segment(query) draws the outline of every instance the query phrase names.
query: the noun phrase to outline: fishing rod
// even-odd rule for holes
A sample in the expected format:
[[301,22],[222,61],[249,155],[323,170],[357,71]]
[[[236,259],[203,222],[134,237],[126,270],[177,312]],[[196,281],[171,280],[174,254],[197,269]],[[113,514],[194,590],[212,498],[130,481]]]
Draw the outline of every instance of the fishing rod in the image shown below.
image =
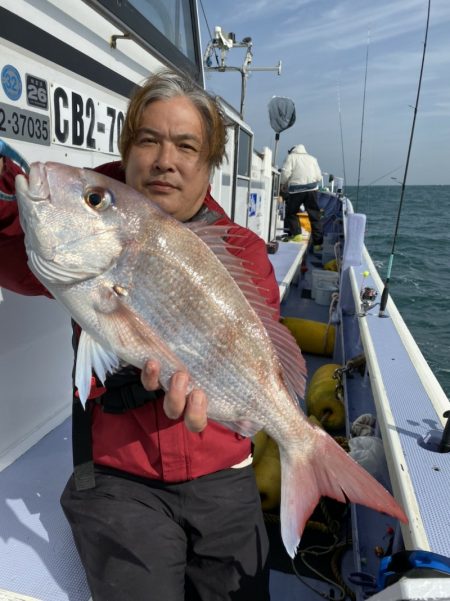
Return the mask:
[[398,232],[400,219],[403,203],[407,176],[411,151],[416,119],[419,100],[423,73],[429,25],[430,9],[431,0],[428,0],[427,18],[420,73],[417,91],[416,102],[414,108],[414,112],[412,125],[408,149],[404,175],[402,185],[399,205],[391,252],[388,265],[386,278],[384,283],[384,287],[381,298],[378,317],[385,317],[385,310],[389,294],[389,285],[395,252],[395,248]]
[[355,212],[357,212],[359,195],[361,163],[362,155],[363,136],[364,124],[365,110],[366,92],[367,82],[368,62],[370,39],[370,29],[368,32],[368,37],[366,51],[365,73],[362,114],[360,143],[358,171],[357,186],[355,208]]
[[347,182],[346,175],[345,160],[344,149],[343,132],[342,121],[341,110],[340,87],[340,81],[338,81],[338,111],[340,131],[341,149],[343,168],[343,173],[345,185]]

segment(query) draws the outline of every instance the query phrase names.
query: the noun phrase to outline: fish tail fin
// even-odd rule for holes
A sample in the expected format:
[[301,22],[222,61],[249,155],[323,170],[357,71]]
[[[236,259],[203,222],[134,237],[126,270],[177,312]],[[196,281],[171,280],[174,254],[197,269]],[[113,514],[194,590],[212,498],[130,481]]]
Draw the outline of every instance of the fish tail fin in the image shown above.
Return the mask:
[[323,495],[345,503],[349,501],[367,506],[382,513],[388,514],[406,523],[408,519],[400,506],[388,491],[364,469],[347,454],[331,437],[318,430],[319,446],[315,446],[314,451],[310,456],[289,453],[287,449],[280,449],[282,468],[282,484],[280,514],[282,539],[289,556],[294,557],[306,523]]

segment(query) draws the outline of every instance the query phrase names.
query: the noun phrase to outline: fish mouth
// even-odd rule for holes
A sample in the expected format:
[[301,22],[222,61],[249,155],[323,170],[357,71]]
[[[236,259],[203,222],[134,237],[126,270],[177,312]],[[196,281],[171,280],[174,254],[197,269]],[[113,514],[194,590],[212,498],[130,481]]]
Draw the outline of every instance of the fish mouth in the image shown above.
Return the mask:
[[45,164],[41,163],[33,163],[30,168],[30,171],[28,177],[28,182],[25,176],[18,176],[16,180],[16,191],[21,196],[25,197],[34,202],[45,201],[49,201],[50,196],[50,192]]
[[[17,202],[18,202],[20,222],[25,233],[25,243],[27,248],[37,245],[39,241],[35,235],[37,227],[40,222],[40,216],[41,210],[50,204],[50,190],[47,178],[47,172],[44,163],[33,163],[30,168],[28,178],[23,175],[18,175],[15,181]],[[51,254],[50,248],[46,244],[46,255]]]
[[[121,247],[114,220],[102,228],[96,223],[91,223],[81,228],[77,208],[79,202],[84,209],[85,204],[82,192],[85,182],[75,169],[52,163],[32,163],[28,179],[20,175],[16,180],[16,194],[18,202],[20,220],[25,236],[25,246],[28,257],[28,265],[36,277],[50,290],[54,286],[70,285],[91,279],[111,268],[114,258],[120,253]],[[92,253],[92,259],[84,260]]]
[[[66,266],[56,260],[60,243],[57,237],[48,234],[43,235],[46,216],[52,205],[47,169],[45,163],[33,163],[30,168],[28,179],[24,176],[20,175],[16,177],[16,194],[19,206],[20,219],[25,235],[25,245],[28,257],[28,264],[33,272],[45,285],[52,284],[69,284],[75,281],[88,279],[99,274],[76,265]],[[70,252],[72,248],[76,248],[80,241],[88,239],[81,230],[77,239],[66,242],[66,249]]]

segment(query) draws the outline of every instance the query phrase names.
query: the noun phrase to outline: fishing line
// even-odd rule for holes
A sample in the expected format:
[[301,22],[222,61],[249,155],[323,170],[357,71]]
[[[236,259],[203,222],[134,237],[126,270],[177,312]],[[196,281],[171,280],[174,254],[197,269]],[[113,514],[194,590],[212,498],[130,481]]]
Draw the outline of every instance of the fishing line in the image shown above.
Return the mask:
[[414,133],[416,119],[419,100],[425,59],[429,24],[431,0],[428,0],[427,18],[421,65],[416,100],[410,137],[404,174],[401,191],[399,206],[393,239],[391,252],[388,265],[386,278],[384,283],[384,287],[380,302],[379,317],[384,317],[389,293],[389,285],[395,252],[395,248],[398,232],[400,219],[403,203],[407,176],[411,151]]
[[[371,182],[366,185],[365,208],[363,212],[367,214],[369,214],[370,208],[371,208],[370,203],[370,194],[372,185],[379,181],[383,179],[392,173],[396,172],[397,170],[401,169],[402,165],[401,165],[377,178]],[[390,178],[393,179],[397,179],[395,178]]]
[[365,109],[366,93],[367,81],[368,65],[368,61],[370,41],[370,29],[368,32],[368,37],[366,49],[365,75],[364,85],[363,100],[362,112],[361,133],[360,139],[359,162],[358,169],[357,188],[356,195],[355,212],[357,212],[358,204],[360,181],[361,162],[362,156],[363,134],[364,127]]
[[[371,186],[375,183],[383,179],[400,169],[402,167],[401,165],[393,169],[381,176],[377,178],[368,184],[367,185],[367,186]],[[392,178],[390,179],[394,179],[396,178]]]

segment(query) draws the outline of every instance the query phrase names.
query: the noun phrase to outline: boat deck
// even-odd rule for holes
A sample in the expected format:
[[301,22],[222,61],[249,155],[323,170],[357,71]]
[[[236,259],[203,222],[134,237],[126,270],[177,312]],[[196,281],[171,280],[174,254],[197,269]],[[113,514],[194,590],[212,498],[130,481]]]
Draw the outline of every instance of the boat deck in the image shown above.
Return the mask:
[[[67,419],[64,423],[56,428],[14,463],[0,473],[0,488],[4,497],[0,509],[0,601],[28,601],[27,597],[40,601],[89,601],[90,595],[84,573],[69,528],[59,504],[59,498],[71,471],[71,420]],[[299,601],[303,599],[297,578],[292,574],[271,570],[271,597],[277,601]],[[326,591],[330,588],[308,578],[318,590]]]
[[280,292],[280,300],[283,301],[289,289],[291,283],[296,282],[299,274],[299,270],[308,247],[309,237],[308,234],[303,241],[298,243],[291,242],[287,243],[280,242],[278,251],[268,256],[274,268],[276,277]]
[[22,595],[28,595],[43,601],[87,601],[90,597],[84,573],[72,537],[70,530],[59,503],[59,498],[72,470],[71,447],[71,422],[70,417],[42,439],[12,464],[0,473],[0,490],[3,498],[0,507],[0,589],[14,592],[17,596],[4,596],[9,600],[19,601]]

